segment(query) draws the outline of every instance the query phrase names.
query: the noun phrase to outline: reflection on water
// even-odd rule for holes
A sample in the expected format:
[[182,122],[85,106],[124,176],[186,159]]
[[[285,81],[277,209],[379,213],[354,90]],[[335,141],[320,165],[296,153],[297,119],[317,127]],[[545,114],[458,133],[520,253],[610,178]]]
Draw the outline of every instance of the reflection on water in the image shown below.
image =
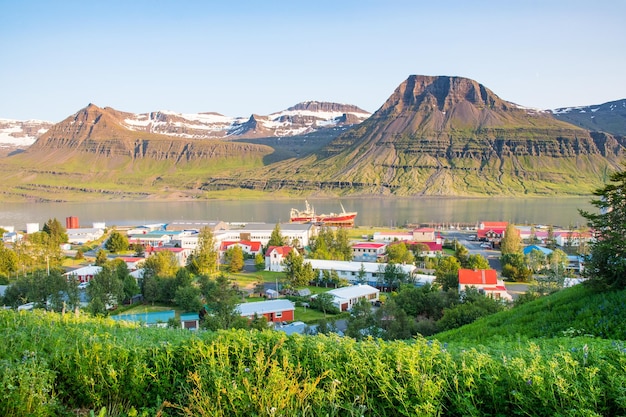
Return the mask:
[[[402,226],[407,223],[476,223],[483,220],[512,222],[518,224],[539,224],[567,226],[584,224],[584,219],[578,214],[578,209],[593,210],[589,197],[563,198],[536,198],[530,199],[506,198],[473,199],[453,198],[352,198],[308,200],[318,213],[340,212],[342,203],[347,211],[357,211],[356,226]],[[288,222],[291,207],[304,208],[304,200],[237,201],[206,200],[202,201],[171,201],[167,202],[129,201],[117,201],[93,203],[0,203],[0,225],[14,226],[18,230],[24,230],[26,223],[43,223],[51,218],[58,218],[64,225],[64,219],[69,216],[78,216],[81,227],[91,227],[93,222],[105,222],[107,226],[164,223],[180,220],[220,220],[228,222]]]

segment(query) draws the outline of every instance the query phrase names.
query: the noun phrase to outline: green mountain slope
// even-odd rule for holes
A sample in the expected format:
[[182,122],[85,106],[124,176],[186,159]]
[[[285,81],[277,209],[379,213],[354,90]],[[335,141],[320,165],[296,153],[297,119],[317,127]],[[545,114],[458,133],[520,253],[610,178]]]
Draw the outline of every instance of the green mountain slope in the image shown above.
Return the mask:
[[219,178],[207,183],[206,187],[242,184],[262,189],[283,188],[308,192],[328,191],[342,194],[443,195],[531,195],[588,194],[603,183],[608,173],[616,169],[624,155],[624,146],[612,136],[604,133],[594,133],[556,119],[549,113],[526,109],[502,100],[485,87],[472,80],[456,77],[411,76],[401,84],[383,106],[363,123],[341,135],[315,154],[270,165],[253,177]]

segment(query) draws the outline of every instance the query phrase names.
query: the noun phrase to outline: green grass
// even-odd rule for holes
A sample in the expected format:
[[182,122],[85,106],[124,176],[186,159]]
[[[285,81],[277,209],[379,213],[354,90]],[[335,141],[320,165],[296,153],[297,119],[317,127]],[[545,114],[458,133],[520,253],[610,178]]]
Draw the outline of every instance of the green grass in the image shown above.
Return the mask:
[[531,338],[548,338],[572,335],[587,335],[600,338],[622,340],[626,340],[626,290],[599,293],[584,285],[577,285],[570,288],[562,290],[548,297],[543,297],[515,308],[492,315],[460,328],[437,334],[438,340],[447,341],[479,342],[493,338],[514,339],[518,337]]

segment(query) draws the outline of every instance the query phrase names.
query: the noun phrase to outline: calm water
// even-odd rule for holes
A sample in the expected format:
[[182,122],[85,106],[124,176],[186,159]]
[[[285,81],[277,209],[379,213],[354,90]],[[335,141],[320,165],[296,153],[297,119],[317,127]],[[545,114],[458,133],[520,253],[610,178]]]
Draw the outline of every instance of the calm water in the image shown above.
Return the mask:
[[[309,200],[318,213],[339,212],[341,202],[347,211],[357,211],[356,226],[401,226],[407,223],[476,223],[483,220],[512,222],[518,224],[541,224],[566,226],[584,224],[584,220],[578,213],[578,209],[593,210],[589,197],[570,198],[540,198],[530,199],[508,198],[486,199],[436,198],[387,199],[383,198],[353,198]],[[107,226],[137,225],[155,223],[166,223],[179,220],[220,220],[228,222],[285,222],[289,220],[289,213],[292,206],[304,210],[304,199],[294,200],[252,201],[215,201],[153,202],[140,201],[136,202],[123,201],[92,203],[0,203],[0,226],[14,226],[16,230],[24,230],[27,223],[40,223],[41,227],[49,218],[57,218],[64,224],[67,216],[78,216],[81,227],[91,227],[93,222],[105,222]]]

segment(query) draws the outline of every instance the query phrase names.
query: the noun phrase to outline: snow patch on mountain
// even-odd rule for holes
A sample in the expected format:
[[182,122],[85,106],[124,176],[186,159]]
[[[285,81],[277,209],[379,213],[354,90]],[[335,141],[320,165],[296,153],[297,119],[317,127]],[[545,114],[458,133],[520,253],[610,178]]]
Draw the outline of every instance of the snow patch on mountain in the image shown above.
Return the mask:
[[38,120],[30,120],[22,121],[10,119],[0,119],[0,147],[6,148],[15,147],[27,147],[31,145],[36,141],[38,137],[45,133],[54,123]]

